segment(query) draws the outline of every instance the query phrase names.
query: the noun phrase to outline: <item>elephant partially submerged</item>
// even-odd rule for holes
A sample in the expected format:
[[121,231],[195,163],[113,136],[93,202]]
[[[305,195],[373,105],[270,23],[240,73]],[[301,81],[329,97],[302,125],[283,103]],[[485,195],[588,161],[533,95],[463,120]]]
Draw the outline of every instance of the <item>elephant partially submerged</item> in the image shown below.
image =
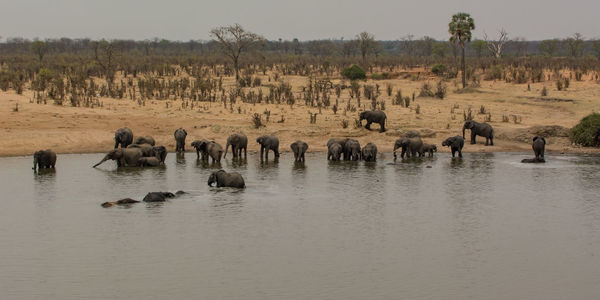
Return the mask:
[[225,151],[224,158],[226,157],[227,151],[230,145],[233,153],[233,158],[241,158],[241,152],[243,149],[244,153],[244,156],[246,159],[247,155],[247,148],[248,140],[245,134],[233,134],[228,137]]
[[133,167],[137,166],[140,158],[143,157],[142,152],[139,148],[117,148],[119,149],[114,149],[108,152],[102,160],[93,166],[94,168],[108,160],[115,160],[118,167]]
[[425,153],[429,153],[429,157],[433,157],[434,152],[437,152],[437,146],[432,144],[423,144],[422,150],[421,152],[421,156],[425,156]]
[[209,176],[208,181],[208,185],[211,186],[216,183],[216,187],[226,187],[241,188],[245,188],[245,183],[243,178],[240,173],[234,172],[228,173],[223,170],[218,171],[214,172]]
[[445,140],[442,142],[442,146],[447,146],[451,148],[452,156],[453,157],[455,157],[455,153],[458,152],[458,156],[462,159],[462,149],[464,145],[464,138],[460,136],[456,136],[454,137],[450,137]]
[[198,141],[193,141],[192,145],[196,150],[197,154],[197,158],[208,162],[209,156],[212,158],[212,162],[215,163],[215,162],[220,163],[221,155],[222,157],[223,151],[222,146],[213,141],[202,140]]
[[356,161],[360,160],[361,154],[361,147],[359,141],[354,139],[348,139],[345,145],[344,154],[344,159],[347,160]]
[[462,131],[463,133],[463,140],[465,137],[465,130],[470,128],[471,132],[471,144],[476,144],[476,136],[481,136],[486,138],[485,146],[489,145],[493,146],[493,139],[494,131],[491,125],[485,123],[481,123],[471,120],[464,122]]
[[540,159],[543,160],[544,158],[545,149],[546,141],[544,137],[541,137],[537,136],[533,138],[532,148],[534,152],[536,159]]
[[119,129],[115,131],[115,138],[114,136],[115,143],[114,148],[118,148],[120,144],[120,148],[125,148],[133,142],[133,134],[130,128],[125,127],[123,128],[119,128]]
[[362,159],[367,162],[375,162],[377,157],[377,149],[376,145],[372,143],[368,143],[362,148],[361,155]]
[[144,143],[142,144],[132,144],[126,147],[129,148],[136,148],[141,150],[142,154],[142,156],[147,157],[155,156],[154,155],[154,150],[152,145]]
[[134,144],[148,144],[152,146],[155,146],[155,140],[150,136],[143,136],[141,137],[137,137],[134,142]]
[[342,151],[343,153],[343,148],[339,143],[335,142],[334,142],[328,145],[328,150],[327,159],[329,160],[338,161],[341,159]]
[[156,157],[142,157],[138,159],[138,163],[137,165],[141,167],[156,167],[161,165],[161,161]]
[[294,154],[295,162],[304,162],[305,160],[305,153],[309,147],[307,143],[299,140],[291,144],[290,147]]
[[327,144],[328,150],[330,146],[330,145],[334,143],[338,143],[341,147],[341,155],[342,155],[344,160],[345,160],[349,159],[345,156],[346,154],[346,143],[351,139],[347,138],[332,138],[328,140]]
[[385,125],[387,118],[386,114],[383,111],[379,110],[373,110],[371,111],[365,111],[360,113],[359,116],[359,121],[362,125],[362,120],[367,120],[367,122],[365,126],[366,129],[370,130],[370,125],[373,123],[378,123],[380,126],[380,132],[386,132]]
[[[167,198],[173,198],[186,193],[183,191],[177,191],[176,193],[166,192],[150,192],[144,197],[142,201],[147,202],[165,202]],[[136,200],[129,198],[125,198],[120,200],[111,202],[105,202],[100,205],[106,208],[110,207],[114,205],[128,205],[141,202],[141,201]]]
[[395,141],[393,150],[393,154],[395,159],[397,158],[396,151],[400,148],[402,148],[400,157],[404,160],[405,154],[407,158],[412,157],[422,156],[423,152],[423,143],[422,139],[418,136],[414,137],[403,137]]
[[178,129],[174,131],[174,137],[176,141],[176,152],[180,153],[185,152],[185,139],[186,141],[187,132],[185,129],[181,128]]
[[153,156],[157,158],[160,162],[160,163],[164,164],[165,158],[166,160],[167,152],[166,147],[162,146],[154,146],[153,149]]
[[273,150],[275,158],[278,158],[280,155],[278,150],[279,144],[279,140],[276,136],[272,135],[266,135],[257,138],[256,141],[260,146],[260,158],[262,161],[263,157],[263,152],[264,154],[264,159],[268,161],[268,154],[269,150]]
[[55,168],[57,157],[56,153],[51,150],[47,149],[49,150],[42,150],[36,151],[33,155],[33,165],[32,169],[35,171],[36,169],[40,169]]

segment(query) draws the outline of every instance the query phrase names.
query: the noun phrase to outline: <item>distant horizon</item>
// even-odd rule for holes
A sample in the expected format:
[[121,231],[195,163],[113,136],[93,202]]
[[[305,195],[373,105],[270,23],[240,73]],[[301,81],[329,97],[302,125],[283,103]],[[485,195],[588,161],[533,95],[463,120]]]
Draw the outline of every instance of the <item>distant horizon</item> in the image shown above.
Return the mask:
[[528,1],[506,0],[501,2],[487,1],[458,0],[452,3],[438,0],[409,1],[405,3],[379,0],[366,1],[350,0],[324,0],[287,1],[283,0],[227,1],[220,2],[172,0],[167,3],[159,0],[131,0],[127,1],[107,0],[101,2],[88,0],[58,0],[54,1],[32,0],[12,1],[0,0],[4,7],[0,13],[0,36],[4,42],[8,38],[41,39],[59,39],[64,37],[72,39],[145,40],[157,38],[172,41],[186,42],[190,40],[210,41],[209,31],[213,28],[238,23],[247,30],[261,35],[270,41],[299,39],[299,41],[353,39],[359,32],[366,31],[375,35],[375,39],[381,41],[397,41],[410,34],[416,39],[428,36],[440,41],[448,39],[447,24],[454,13],[463,11],[471,14],[475,21],[474,39],[482,39],[485,31],[491,40],[496,38],[499,30],[505,29],[511,38],[522,38],[532,41],[569,37],[578,31],[586,40],[600,38],[600,30],[595,23],[596,13],[600,8],[600,3],[580,0],[564,1],[551,0],[547,1],[537,0]]

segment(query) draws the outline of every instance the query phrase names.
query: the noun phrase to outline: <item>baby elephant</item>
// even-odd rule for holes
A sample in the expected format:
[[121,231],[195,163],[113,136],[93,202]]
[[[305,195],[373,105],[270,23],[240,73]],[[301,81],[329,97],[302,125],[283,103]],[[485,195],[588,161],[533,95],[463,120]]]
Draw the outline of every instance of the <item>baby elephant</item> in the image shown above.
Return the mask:
[[374,162],[376,161],[377,153],[377,149],[376,145],[372,143],[368,143],[362,148],[361,155],[363,160],[367,162]]
[[36,168],[40,169],[49,168],[55,168],[56,160],[57,158],[56,153],[51,150],[40,150],[36,152],[35,152],[33,156],[33,166],[32,168],[35,172]]
[[308,144],[305,142],[299,140],[291,144],[290,147],[292,150],[294,154],[295,160],[295,162],[304,162],[305,160],[305,152],[306,152],[308,148]]
[[218,171],[214,172],[209,176],[208,183],[209,187],[216,183],[216,187],[226,187],[241,188],[245,188],[245,183],[243,178],[240,173],[234,172],[228,173],[222,169]]
[[437,152],[437,146],[432,144],[423,144],[422,150],[421,152],[421,156],[425,156],[425,153],[429,153],[429,157],[433,157],[433,153],[436,152]]
[[455,153],[458,152],[458,156],[462,159],[462,149],[464,145],[464,138],[461,136],[456,136],[454,137],[450,137],[445,140],[442,142],[442,146],[447,146],[451,148],[453,158],[455,157]]
[[328,145],[328,151],[327,158],[328,160],[339,161],[341,157],[343,150],[342,146],[337,142],[333,142]]

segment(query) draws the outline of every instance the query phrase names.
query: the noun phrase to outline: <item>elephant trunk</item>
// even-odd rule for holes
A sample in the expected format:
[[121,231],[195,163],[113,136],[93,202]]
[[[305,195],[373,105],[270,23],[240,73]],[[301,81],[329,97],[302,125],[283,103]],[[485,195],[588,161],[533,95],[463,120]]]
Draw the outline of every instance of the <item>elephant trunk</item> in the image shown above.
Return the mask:
[[102,160],[93,166],[93,168],[94,168],[106,161],[110,159],[109,158],[107,154]]
[[32,168],[35,172],[38,163],[38,159],[35,155],[33,161],[33,166]]
[[[227,154],[227,151],[230,145],[230,142],[228,141],[227,140],[226,147],[223,158],[225,158]],[[234,152],[234,159],[235,157],[235,150]],[[233,145],[232,147],[232,152],[233,150]]]
[[463,140],[465,137],[465,133],[466,127],[464,124],[462,130]]

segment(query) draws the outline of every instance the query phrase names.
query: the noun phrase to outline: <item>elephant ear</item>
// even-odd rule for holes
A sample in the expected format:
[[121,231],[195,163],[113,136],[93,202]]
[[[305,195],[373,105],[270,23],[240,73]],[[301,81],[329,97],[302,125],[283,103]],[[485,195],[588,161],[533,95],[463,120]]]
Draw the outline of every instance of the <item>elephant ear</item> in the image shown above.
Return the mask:
[[545,138],[541,137],[543,138],[541,138],[544,143],[545,146],[546,142]]
[[535,136],[533,139],[533,143],[534,142],[538,139],[539,139],[539,136]]

